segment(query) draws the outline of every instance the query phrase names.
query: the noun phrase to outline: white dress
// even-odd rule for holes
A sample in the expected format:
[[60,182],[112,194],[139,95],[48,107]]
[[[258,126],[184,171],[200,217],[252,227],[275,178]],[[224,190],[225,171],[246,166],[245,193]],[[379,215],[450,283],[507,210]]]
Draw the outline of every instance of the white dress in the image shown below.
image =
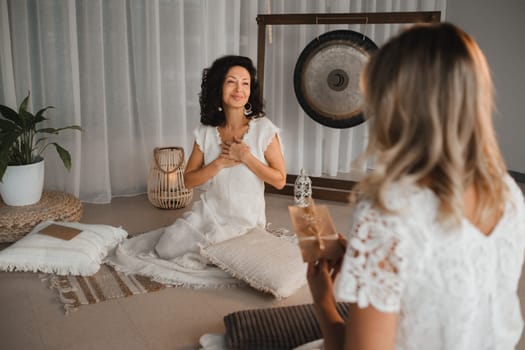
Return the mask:
[[[200,254],[200,248],[208,245],[241,235],[255,227],[265,227],[265,213],[264,183],[244,165],[240,165],[223,169],[207,183],[207,189],[201,196],[200,201],[195,201],[191,211],[187,212],[171,226],[142,234],[123,241],[119,246],[106,257],[105,262],[127,274],[137,274],[147,276],[161,283],[198,288],[228,287],[243,284],[240,280],[212,265]],[[243,139],[254,156],[267,165],[264,153],[274,136],[278,136],[279,129],[267,118],[251,119],[248,130]],[[219,155],[221,142],[217,127],[201,126],[194,131],[196,142],[204,154],[204,161],[207,165]]]
[[[200,200],[194,203],[192,209],[165,230],[155,248],[160,257],[166,259],[172,259],[188,252],[198,252],[200,246],[218,242],[244,234],[250,229],[256,227],[264,227],[266,223],[265,214],[264,182],[243,164],[223,169],[205,184],[205,192],[201,195]],[[243,138],[243,142],[247,144],[252,154],[262,163],[267,164],[264,153],[271,142],[274,136],[278,136],[279,129],[268,119],[264,117],[250,120],[247,132]],[[195,140],[204,155],[204,165],[209,164],[219,156],[221,151],[221,138],[217,127],[201,125],[194,132]]]
[[335,283],[335,293],[338,300],[357,303],[361,308],[370,305],[383,312],[399,312],[396,349],[478,349],[514,349],[522,332],[523,324],[517,290],[523,262],[525,247],[525,213],[522,193],[510,176],[505,176],[511,192],[502,217],[489,236],[484,235],[464,218],[458,229],[448,229],[436,219],[439,201],[432,191],[412,185],[394,184],[387,194],[387,206],[401,211],[396,215],[382,214],[367,201],[360,201],[353,212],[353,220],[348,239],[349,243],[340,275]]

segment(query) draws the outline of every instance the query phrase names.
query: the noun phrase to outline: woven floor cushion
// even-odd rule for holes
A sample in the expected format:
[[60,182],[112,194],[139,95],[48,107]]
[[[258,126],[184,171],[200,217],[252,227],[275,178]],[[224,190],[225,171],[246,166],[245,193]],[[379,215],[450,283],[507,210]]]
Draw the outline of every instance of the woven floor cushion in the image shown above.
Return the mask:
[[[292,306],[272,308],[245,310],[232,313],[224,317],[224,322],[226,330],[226,342],[230,349],[271,350],[287,350],[318,339],[322,338],[322,334],[315,315],[313,304],[305,304]],[[337,310],[344,319],[347,319],[349,304],[345,303],[337,303]]]
[[83,209],[80,200],[74,196],[70,194],[58,191],[45,191],[42,196],[41,200],[36,204],[24,206],[7,206],[0,199],[0,243],[14,242],[20,239],[30,232],[36,225],[44,221],[76,222],[81,219]]

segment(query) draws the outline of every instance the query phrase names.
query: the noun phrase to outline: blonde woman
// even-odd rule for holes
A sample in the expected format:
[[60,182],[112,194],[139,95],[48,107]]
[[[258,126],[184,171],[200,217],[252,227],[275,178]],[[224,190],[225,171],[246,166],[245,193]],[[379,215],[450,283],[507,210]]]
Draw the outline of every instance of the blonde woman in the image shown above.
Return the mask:
[[[525,216],[522,192],[508,174],[497,144],[491,120],[493,109],[493,88],[487,63],[479,47],[471,37],[454,25],[443,23],[432,25],[416,25],[393,38],[372,57],[363,74],[363,88],[370,125],[370,140],[366,155],[375,160],[374,170],[358,185],[359,195],[353,207],[351,229],[348,235],[346,253],[341,264],[321,260],[308,266],[308,280],[327,349],[514,349],[522,332],[523,324],[517,292],[523,261],[525,242]],[[345,322],[335,310],[335,299],[351,303],[349,321]]]

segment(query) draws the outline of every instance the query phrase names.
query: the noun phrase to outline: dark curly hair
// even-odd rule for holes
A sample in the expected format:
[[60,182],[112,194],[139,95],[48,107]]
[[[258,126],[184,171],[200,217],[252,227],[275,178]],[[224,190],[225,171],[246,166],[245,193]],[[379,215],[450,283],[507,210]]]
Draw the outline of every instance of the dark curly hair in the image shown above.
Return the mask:
[[219,111],[219,107],[222,107],[222,87],[227,73],[231,67],[236,66],[244,67],[249,72],[251,80],[249,102],[252,107],[252,113],[246,118],[258,118],[265,115],[263,103],[260,92],[260,88],[256,76],[256,70],[250,58],[242,56],[230,55],[217,58],[209,68],[205,68],[202,73],[201,91],[199,95],[199,100],[201,111],[201,123],[205,125],[216,126],[223,125],[225,121],[224,111]]

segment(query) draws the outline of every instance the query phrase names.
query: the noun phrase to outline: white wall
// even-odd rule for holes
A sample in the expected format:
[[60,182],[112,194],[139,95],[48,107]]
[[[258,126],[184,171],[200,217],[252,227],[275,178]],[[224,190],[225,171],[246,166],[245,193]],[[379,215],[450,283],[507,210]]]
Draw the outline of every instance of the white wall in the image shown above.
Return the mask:
[[510,170],[525,173],[525,20],[525,0],[506,0],[502,1],[486,0],[449,0],[447,4],[446,21],[456,24],[475,38],[484,52],[491,67],[496,89],[498,112],[495,119],[495,124],[501,149]]

